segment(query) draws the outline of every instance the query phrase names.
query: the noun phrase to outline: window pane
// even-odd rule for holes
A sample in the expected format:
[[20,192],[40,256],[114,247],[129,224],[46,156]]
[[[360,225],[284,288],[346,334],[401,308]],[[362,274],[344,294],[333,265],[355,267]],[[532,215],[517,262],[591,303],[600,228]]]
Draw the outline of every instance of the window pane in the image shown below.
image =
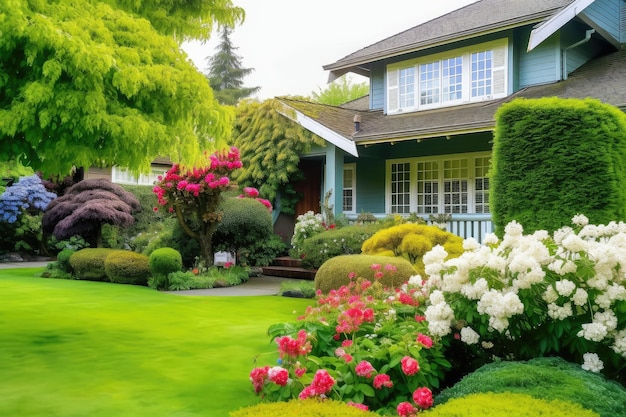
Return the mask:
[[492,95],[492,86],[493,82],[492,75],[493,62],[492,57],[493,53],[491,50],[477,52],[471,54],[471,67],[472,71],[471,78],[471,97],[480,97]]
[[489,168],[490,161],[490,157],[482,157],[478,158],[475,158],[475,188],[474,192],[475,196],[475,213],[490,213],[489,204],[489,178],[487,177]]
[[391,165],[391,176],[392,180],[391,187],[391,213],[407,214],[410,213],[410,163],[395,163]]
[[420,65],[419,69],[420,79],[420,104],[425,105],[437,103],[440,101],[440,90],[439,83],[440,85],[439,62],[434,62],[432,63]]
[[442,81],[443,95],[442,102],[460,100],[462,97],[462,57],[454,57],[456,58],[447,59],[442,61]]
[[400,108],[409,108],[415,106],[415,70],[414,66],[409,68],[402,69],[398,72],[400,73],[399,86],[399,92]]
[[431,214],[438,213],[438,188],[439,166],[438,162],[419,162],[417,165],[418,177],[420,173],[422,180],[418,180],[417,208],[417,212],[421,214]]

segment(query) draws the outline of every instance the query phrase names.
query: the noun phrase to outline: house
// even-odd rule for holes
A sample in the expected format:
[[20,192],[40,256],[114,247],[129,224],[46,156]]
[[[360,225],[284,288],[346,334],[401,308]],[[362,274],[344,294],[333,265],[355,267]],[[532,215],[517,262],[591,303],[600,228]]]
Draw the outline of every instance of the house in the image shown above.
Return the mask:
[[[279,98],[285,107],[285,115],[326,140],[327,146],[302,157],[302,167],[309,181],[306,191],[318,199],[332,190],[330,202],[336,214],[343,213],[352,218],[363,212],[384,216],[389,214],[450,215],[449,230],[466,237],[473,236],[479,240],[492,229],[489,202],[489,168],[496,111],[501,104],[519,97],[595,98],[626,110],[626,0],[481,0],[368,46],[323,67],[330,72],[330,81],[346,73],[357,73],[370,79],[370,95],[339,107],[321,105],[287,98]],[[298,214],[312,207],[300,206]]]

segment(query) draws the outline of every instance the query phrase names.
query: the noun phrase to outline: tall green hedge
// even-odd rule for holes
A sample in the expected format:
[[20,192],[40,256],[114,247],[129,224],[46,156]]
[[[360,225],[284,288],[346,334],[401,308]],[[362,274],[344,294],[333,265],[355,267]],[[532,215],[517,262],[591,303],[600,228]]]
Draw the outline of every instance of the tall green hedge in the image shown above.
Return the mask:
[[571,223],[571,218],[578,213],[586,215],[594,224],[605,224],[613,220],[624,220],[626,215],[626,116],[618,109],[594,99],[571,99],[544,98],[540,99],[517,99],[501,106],[496,115],[496,121],[491,178],[491,206],[494,224],[498,234],[502,234],[504,228],[510,221],[515,220],[522,224],[527,233],[542,229],[552,231]]

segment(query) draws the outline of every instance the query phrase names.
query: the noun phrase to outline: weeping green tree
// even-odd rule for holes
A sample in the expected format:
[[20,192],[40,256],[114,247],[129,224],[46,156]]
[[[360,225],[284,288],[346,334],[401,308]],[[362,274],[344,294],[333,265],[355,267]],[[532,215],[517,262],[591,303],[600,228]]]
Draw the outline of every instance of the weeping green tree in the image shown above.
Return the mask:
[[578,213],[586,215],[592,224],[606,224],[611,221],[625,220],[626,214],[626,115],[618,109],[594,99],[571,99],[544,98],[540,99],[518,99],[504,105],[497,111],[491,178],[491,204],[493,219],[497,232],[502,234],[507,223],[516,219],[528,233],[542,229],[553,231],[563,226],[571,224],[571,218]]
[[202,148],[215,148],[229,136],[233,111],[219,105],[209,85],[180,48],[182,41],[190,39],[208,39],[214,24],[234,25],[243,19],[243,10],[233,6],[231,0],[132,0],[77,0],[55,1],[3,0],[0,4],[0,162],[18,158],[25,164],[48,175],[67,175],[74,166],[126,166],[135,171],[147,170],[151,161],[158,155],[168,155],[175,161],[196,161]]
[[263,102],[251,101],[243,101],[237,106],[236,115],[233,131],[233,142],[239,148],[244,168],[236,173],[235,177],[240,184],[257,188],[262,196],[273,202],[280,193],[281,200],[280,211],[289,214],[293,214],[298,197],[293,187],[295,181],[302,179],[302,174],[299,170],[300,155],[309,151],[313,145],[325,146],[324,140],[305,129],[284,115],[285,109],[279,100],[271,99]]
[[217,51],[215,55],[206,58],[207,63],[209,64],[207,77],[217,99],[221,104],[228,105],[236,105],[241,99],[246,98],[259,91],[261,87],[243,87],[244,78],[254,70],[253,68],[242,68],[241,57],[234,52],[239,48],[234,47],[230,39],[232,29],[227,26],[222,26],[220,34],[220,42],[217,47]]

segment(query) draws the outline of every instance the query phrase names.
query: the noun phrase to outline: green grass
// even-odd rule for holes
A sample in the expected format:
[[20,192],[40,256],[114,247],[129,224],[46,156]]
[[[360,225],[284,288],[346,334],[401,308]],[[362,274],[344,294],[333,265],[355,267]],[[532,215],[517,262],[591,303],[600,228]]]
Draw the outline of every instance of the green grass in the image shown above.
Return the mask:
[[265,332],[272,323],[294,320],[312,300],[281,297],[189,297],[161,293],[145,287],[95,282],[36,278],[39,269],[0,270],[0,416],[92,417],[131,416],[169,417],[228,416],[228,412],[257,402],[248,379],[255,356],[261,352],[272,352],[263,358],[263,364],[273,362],[276,349]]

